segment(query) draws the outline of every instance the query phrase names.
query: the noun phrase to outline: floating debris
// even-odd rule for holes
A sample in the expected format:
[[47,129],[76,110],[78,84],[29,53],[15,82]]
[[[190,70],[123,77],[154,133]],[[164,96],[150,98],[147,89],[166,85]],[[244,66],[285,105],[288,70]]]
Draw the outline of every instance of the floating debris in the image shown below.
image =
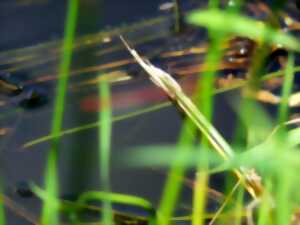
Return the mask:
[[174,7],[174,2],[166,2],[159,5],[159,10],[162,11],[168,11],[173,9]]
[[10,129],[11,128],[0,128],[0,136],[4,136],[7,135]]
[[3,94],[11,96],[15,96],[21,93],[23,89],[23,87],[16,83],[12,78],[11,74],[9,73],[0,72],[0,94]]
[[46,95],[39,90],[37,89],[32,89],[20,103],[19,105],[24,108],[29,109],[33,109],[38,108],[44,105],[48,102],[48,99]]
[[21,181],[17,183],[15,189],[16,187],[15,192],[21,197],[26,198],[30,198],[34,196],[34,194],[31,189],[29,183],[25,181]]

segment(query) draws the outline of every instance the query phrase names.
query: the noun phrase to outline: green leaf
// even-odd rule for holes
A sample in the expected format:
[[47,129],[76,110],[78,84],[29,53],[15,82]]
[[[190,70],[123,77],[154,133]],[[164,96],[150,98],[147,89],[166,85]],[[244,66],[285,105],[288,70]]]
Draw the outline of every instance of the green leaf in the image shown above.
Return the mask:
[[89,191],[91,192],[86,192],[82,194],[79,198],[77,202],[80,204],[85,204],[87,201],[98,200],[105,202],[108,201],[112,203],[116,203],[121,204],[133,206],[140,207],[144,209],[149,212],[150,215],[149,220],[149,224],[151,225],[155,223],[156,219],[156,212],[154,208],[150,202],[140,197],[116,193]]
[[226,32],[231,34],[246,37],[258,41],[263,41],[272,44],[280,45],[291,50],[300,51],[299,40],[294,37],[279,30],[275,30],[266,24],[261,21],[254,20],[248,17],[235,14],[215,9],[209,9],[207,10],[197,10],[188,15],[187,20],[189,23],[200,26],[206,27],[207,29],[214,30],[217,32]]

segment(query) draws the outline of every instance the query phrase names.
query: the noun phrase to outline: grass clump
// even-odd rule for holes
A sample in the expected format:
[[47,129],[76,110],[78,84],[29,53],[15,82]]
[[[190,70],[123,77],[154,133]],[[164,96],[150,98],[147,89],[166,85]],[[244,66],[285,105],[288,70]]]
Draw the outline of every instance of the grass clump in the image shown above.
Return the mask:
[[[251,150],[246,151],[245,161],[240,158],[214,129],[209,122],[213,102],[211,98],[213,91],[214,72],[201,74],[203,78],[201,80],[203,94],[201,102],[206,118],[201,115],[200,123],[195,117],[201,114],[189,101],[181,96],[180,89],[168,78],[164,79],[162,72],[146,68],[152,64],[145,65],[141,60],[136,59],[149,74],[151,78],[157,86],[161,87],[185,114],[192,122],[189,127],[189,132],[194,133],[192,126],[196,125],[210,142],[208,146],[217,149],[222,156],[228,159],[227,166],[214,169],[205,168],[205,160],[201,159],[201,167],[197,170],[194,188],[194,199],[192,224],[204,224],[205,213],[206,189],[208,189],[208,177],[210,173],[219,172],[229,169],[237,170],[241,169],[242,173],[237,176],[246,184],[246,188],[255,198],[254,207],[242,207],[242,200],[238,201],[240,210],[237,214],[244,210],[248,211],[247,222],[253,224],[252,212],[255,208],[259,208],[258,224],[265,224],[270,221],[269,212],[275,210],[275,217],[271,219],[277,224],[289,224],[295,205],[290,201],[293,184],[296,180],[290,171],[297,171],[296,167],[287,166],[293,160],[284,160],[287,164],[280,162],[283,158],[280,152],[284,151],[286,157],[292,157],[294,149],[289,147],[287,134],[274,135],[271,139]],[[209,68],[217,68],[221,53],[216,46],[220,45],[222,40],[229,36],[236,35],[248,38],[271,45],[282,46],[291,51],[299,51],[299,43],[297,39],[290,35],[277,30],[267,24],[225,10],[216,9],[218,4],[214,1],[212,9],[194,11],[188,18],[188,22],[208,28],[209,33],[213,31],[211,38],[211,48],[207,55],[208,62],[212,63]],[[197,168],[197,160],[188,161],[193,157],[186,157],[182,160],[176,160],[177,157],[182,159],[186,150],[192,145],[194,138],[190,138],[186,146],[182,146],[181,142],[176,146],[178,150],[174,159],[162,198],[163,207],[158,210],[163,220],[158,220],[158,224],[166,225],[170,223],[171,219],[179,193],[184,172],[189,165]],[[288,120],[288,99],[291,95],[294,73],[294,53],[290,52],[286,66],[286,74],[284,80],[278,119],[279,126]],[[256,168],[261,176],[259,176],[251,170],[245,173],[246,168]],[[227,198],[218,212],[221,212],[229,200]],[[244,118],[250,122],[253,115],[247,114]],[[154,161],[160,156],[165,156],[159,154],[147,160]],[[261,189],[260,182],[262,178],[266,188]],[[260,107],[251,104],[253,112]],[[136,52],[130,50],[134,57],[137,58]],[[193,150],[194,158],[200,156]],[[227,197],[232,200],[233,191]],[[266,160],[275,160],[271,163],[263,162]],[[257,73],[261,70],[255,69],[251,72]],[[238,224],[242,223],[242,219],[238,219]],[[253,67],[257,66],[254,58]],[[208,164],[212,159],[207,157]],[[249,125],[248,129],[256,128]],[[238,199],[243,199],[242,194]],[[211,222],[216,220],[217,215]],[[157,76],[157,80],[152,77]]]
[[[276,13],[269,21],[259,21],[240,14],[245,3],[241,1],[229,1],[226,8],[221,10],[219,0],[209,1],[207,9],[196,10],[186,16],[188,23],[205,28],[208,32],[208,49],[204,62],[208,70],[200,74],[195,96],[187,96],[179,84],[172,76],[143,58],[122,39],[131,54],[147,73],[154,84],[162,89],[172,101],[120,117],[113,117],[110,84],[102,80],[98,86],[100,102],[98,121],[62,132],[63,116],[67,83],[72,56],[72,46],[76,24],[78,1],[69,1],[69,5],[59,78],[53,115],[52,131],[50,135],[26,144],[25,148],[51,139],[51,144],[45,176],[45,191],[35,186],[34,191],[44,201],[41,221],[43,225],[59,225],[59,214],[65,210],[69,212],[75,224],[81,224],[78,211],[93,206],[101,216],[101,224],[110,225],[123,223],[117,222],[118,214],[114,208],[115,204],[139,207],[148,213],[142,221],[152,225],[168,225],[183,221],[196,225],[224,223],[259,225],[274,224],[283,225],[298,221],[300,195],[297,190],[299,179],[297,175],[300,165],[299,143],[300,128],[289,129],[289,125],[295,125],[299,120],[290,120],[290,100],[293,90],[295,73],[300,71],[300,67],[295,67],[296,54],[300,49],[299,40],[290,34],[275,27],[273,23],[280,14]],[[142,146],[142,150],[127,156],[125,161],[135,166],[157,168],[163,166],[170,166],[158,206],[154,207],[151,202],[140,197],[112,192],[110,185],[110,169],[112,126],[113,122],[133,117],[174,104],[184,115],[181,132],[175,146],[154,146],[149,149]],[[103,187],[103,191],[90,191],[81,194],[77,200],[66,207],[59,197],[57,170],[58,150],[60,138],[64,135],[68,135],[92,128],[98,128],[100,180]],[[245,79],[239,83],[222,89],[215,89],[216,78],[219,74],[218,67],[223,59],[223,50],[219,47],[234,37],[251,39],[256,45]],[[214,104],[214,94],[227,92],[238,88],[243,89],[242,93],[249,94],[239,102],[243,109],[236,110],[241,124],[246,129],[244,137],[245,143],[238,146],[225,139],[213,124]],[[282,87],[277,116],[275,120],[254,100],[261,89],[262,83],[279,76],[283,77]],[[227,175],[225,179],[230,179],[232,171],[237,177],[233,184],[228,181],[227,193],[224,189],[224,197],[219,199],[219,208],[212,214],[207,211],[209,201],[210,177],[221,172]],[[187,216],[176,217],[174,212],[178,209],[178,202],[185,179],[185,171],[193,169],[195,179],[192,186],[193,196],[193,203]],[[287,50],[288,56],[280,71],[263,75],[265,59],[273,48]],[[180,33],[181,14],[179,1],[175,1],[176,32]],[[0,203],[0,225],[5,223],[3,211]],[[96,201],[103,203],[101,208],[90,203]],[[246,90],[254,85],[250,95]],[[133,216],[136,220],[140,216]]]

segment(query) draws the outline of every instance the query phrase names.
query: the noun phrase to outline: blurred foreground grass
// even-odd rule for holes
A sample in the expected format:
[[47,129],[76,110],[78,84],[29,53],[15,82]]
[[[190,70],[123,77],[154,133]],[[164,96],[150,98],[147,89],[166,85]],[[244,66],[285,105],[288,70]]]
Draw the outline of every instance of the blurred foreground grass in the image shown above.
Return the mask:
[[[224,224],[257,224],[261,225],[272,224],[298,224],[300,195],[298,191],[299,177],[297,173],[300,168],[300,157],[298,148],[300,133],[299,128],[289,127],[298,123],[297,119],[289,120],[289,101],[293,88],[293,79],[299,68],[295,66],[295,57],[300,50],[299,39],[273,25],[271,18],[263,22],[241,15],[240,9],[245,3],[241,1],[228,1],[226,9],[221,9],[219,1],[210,1],[207,9],[196,10],[187,16],[187,21],[192,24],[206,28],[209,34],[209,45],[205,61],[208,70],[202,73],[197,90],[201,90],[192,98],[200,113],[205,116],[205,123],[198,125],[186,113],[181,133],[176,146],[155,146],[150,149],[142,147],[131,155],[126,156],[124,160],[133,166],[157,168],[165,166],[170,166],[166,182],[159,207],[155,207],[148,201],[139,197],[115,193],[110,193],[109,169],[111,126],[112,121],[109,84],[105,81],[99,82],[99,93],[103,106],[99,113],[99,121],[86,127],[75,128],[74,132],[93,127],[99,127],[99,157],[101,180],[104,185],[103,191],[83,193],[76,202],[65,202],[59,199],[59,193],[57,181],[57,167],[59,140],[62,136],[61,127],[65,103],[65,98],[72,57],[72,49],[76,24],[78,4],[78,0],[70,0],[65,27],[65,35],[58,80],[52,131],[49,136],[41,140],[37,140],[29,145],[48,140],[52,141],[45,178],[45,190],[33,185],[33,190],[43,201],[43,211],[41,217],[41,224],[45,225],[60,224],[59,217],[62,212],[67,213],[73,224],[85,224],[80,221],[78,214],[82,210],[91,207],[101,215],[102,224],[143,224],[147,223],[161,225],[176,224],[183,221],[196,225],[217,223]],[[224,53],[220,47],[228,39],[236,36],[253,40],[256,44],[246,81],[234,87],[218,91],[226,91],[240,86],[247,94],[240,105],[245,108],[237,110],[242,123],[246,128],[246,143],[239,146],[229,143],[230,154],[223,156],[224,160],[212,152],[213,148],[218,148],[218,143],[222,143],[227,146],[226,140],[220,135],[211,122],[214,109],[215,80],[217,69]],[[253,97],[260,90],[261,80],[283,75],[282,94],[277,119],[269,118],[263,121],[266,115],[264,110]],[[233,185],[227,187],[228,191],[224,190],[224,197],[221,201],[219,210],[212,214],[206,211],[209,194],[209,177],[216,173],[241,170],[249,169],[253,172],[240,175]],[[193,201],[192,212],[184,217],[178,217],[174,215],[186,171],[192,168],[195,173],[195,180],[193,184]],[[264,59],[275,49],[284,49],[288,55],[281,70],[269,75],[264,74]],[[147,216],[124,215],[112,209],[115,203],[139,207],[148,212]],[[245,200],[248,196],[247,179],[255,179],[262,183],[262,191],[258,193],[252,193],[253,200]],[[271,6],[272,15],[276,17],[281,8],[276,4],[284,5],[284,1],[276,1]],[[249,138],[250,134],[261,132],[265,134],[264,141]],[[6,224],[2,204],[0,210],[0,224]],[[268,121],[273,129],[266,133],[267,129],[261,125]],[[89,203],[96,201],[104,202],[103,208]],[[177,6],[176,13],[177,20],[179,15]],[[177,33],[180,29],[176,26]]]

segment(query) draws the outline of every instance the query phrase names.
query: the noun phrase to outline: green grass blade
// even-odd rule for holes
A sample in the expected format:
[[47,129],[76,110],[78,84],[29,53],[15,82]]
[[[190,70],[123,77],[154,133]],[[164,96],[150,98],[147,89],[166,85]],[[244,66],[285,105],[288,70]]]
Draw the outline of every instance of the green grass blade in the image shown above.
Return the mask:
[[[224,200],[212,219],[209,224],[214,224],[220,216],[226,207],[233,198],[233,196],[238,189],[242,190],[242,188],[239,188],[241,183],[241,182],[239,179],[237,182],[231,190],[226,196]],[[236,213],[237,214],[241,215],[242,208],[241,205],[242,205],[241,201],[238,200],[237,202]],[[237,218],[241,218],[241,216],[236,216]]]
[[[259,208],[258,213],[258,219],[257,224],[260,225],[264,225],[271,224],[269,220],[270,220],[270,212],[272,207],[272,203],[270,197],[266,191],[262,197],[262,202]],[[270,178],[267,178],[266,185],[265,185],[268,191],[271,192],[272,185],[271,180]]]
[[[112,127],[111,126],[112,123],[111,118],[112,117],[110,97],[110,88],[108,83],[104,81],[99,83],[99,94],[101,101],[101,107],[99,111],[99,120],[102,125],[99,128],[99,152],[100,160],[99,158],[100,166],[100,180],[102,185],[105,192],[110,192],[110,181],[109,176],[110,160],[111,138]],[[113,223],[113,218],[112,207],[110,201],[106,200],[103,203],[102,222],[103,224],[112,225]]]
[[209,174],[207,169],[203,169],[203,170],[198,169],[196,174],[196,178],[193,196],[193,203],[192,224],[195,225],[204,225],[205,218],[205,214],[207,198],[208,187],[209,179]]
[[5,212],[3,203],[3,199],[1,199],[0,208],[0,225],[4,225],[6,224],[5,220],[6,222],[5,216]]
[[181,6],[179,0],[173,0],[174,6],[174,11],[175,23],[174,30],[176,33],[180,33],[182,30],[182,17]]
[[[221,60],[223,53],[219,47],[222,43],[225,38],[224,33],[220,31],[217,36],[214,29],[208,29],[209,36],[210,40],[210,47],[206,56],[205,63],[209,68],[213,68],[213,70],[209,70],[203,73],[201,79],[198,84],[198,90],[195,97],[197,107],[201,109],[208,122],[211,122],[214,102],[213,99],[214,87],[216,72],[215,68],[217,68],[219,63]],[[203,225],[204,223],[206,205],[207,197],[207,191],[209,183],[209,175],[208,171],[209,165],[209,159],[204,159],[205,162],[198,165],[196,174],[195,187],[193,197],[192,225]],[[220,3],[219,0],[210,0],[209,5],[210,9],[218,8]],[[202,136],[201,145],[204,146],[204,151],[208,149],[205,147],[209,145],[208,140],[205,135]]]
[[[187,168],[187,164],[183,164],[179,165],[176,158],[169,172],[159,208],[159,213],[160,219],[159,224],[164,225],[169,224],[173,211],[174,211],[177,200],[180,193],[182,183],[182,179]],[[195,134],[197,129],[193,122],[188,119],[184,123],[182,131],[180,135],[179,141],[177,145],[180,149],[175,153],[178,158],[182,158],[182,154],[186,153],[186,151],[190,151],[188,146],[192,146],[195,140]],[[206,102],[209,107],[203,107],[207,115],[211,113],[211,107],[212,103],[211,99],[213,95],[214,72],[208,72],[203,75],[204,78],[201,81],[200,89],[204,96],[202,96],[201,103]],[[216,55],[214,51],[209,51],[206,64],[207,63],[213,68],[214,65],[218,63],[218,58],[220,58],[220,55]],[[202,194],[204,189],[201,186],[200,190]],[[199,96],[194,97],[199,101]],[[214,48],[215,51],[218,48]],[[204,181],[208,179],[203,179]],[[196,202],[199,203],[199,201]]]
[[154,208],[150,202],[142,198],[134,196],[116,193],[101,192],[91,191],[93,192],[89,192],[83,193],[79,198],[77,202],[81,204],[92,200],[99,200],[101,201],[108,200],[114,203],[123,204],[127,205],[140,207],[152,213],[155,211]]
[[175,154],[175,158],[172,163],[171,168],[166,179],[166,182],[164,187],[162,196],[158,210],[158,225],[165,225],[169,224],[179,195],[181,190],[182,185],[182,181],[186,170],[187,164],[186,162],[180,163],[185,154],[190,152],[192,149],[192,144],[195,139],[194,134],[197,128],[191,124],[193,123],[188,119],[184,124],[181,132],[180,139],[177,145],[178,148],[180,148]]
[[243,221],[243,217],[244,211],[243,207],[244,201],[245,190],[244,188],[240,186],[237,191],[238,192],[237,195],[236,206],[235,204],[234,214],[236,219],[234,223],[234,225],[242,225]]
[[[56,167],[57,161],[57,155],[55,151],[52,148],[48,157],[47,166],[46,170],[45,179],[45,184],[48,195],[53,197],[54,198],[58,196],[57,171]],[[42,225],[55,225],[59,224],[58,219],[58,206],[56,202],[52,201],[52,198],[47,198],[43,203],[42,215],[41,222]]]
[[290,146],[291,147],[295,147],[300,144],[300,128],[298,127],[289,131],[288,132],[288,143]]
[[[149,217],[149,221],[152,225],[155,220],[156,214],[155,208],[153,207],[152,203],[147,200],[143,198],[131,195],[122,194],[118,193],[114,193],[95,191],[86,192],[80,195],[76,202],[60,201],[59,199],[52,196],[48,195],[47,191],[44,190],[37,186],[32,183],[31,187],[36,196],[37,196],[44,201],[48,201],[50,200],[58,206],[60,210],[70,213],[70,210],[74,211],[78,210],[82,208],[87,208],[101,210],[101,207],[96,206],[87,203],[90,201],[95,202],[95,200],[102,201],[108,201],[112,203],[128,206],[138,207],[144,210],[149,213],[150,219]],[[128,214],[116,211],[115,215],[126,215]],[[81,224],[78,219],[79,218],[75,218],[75,221],[80,224]]]
[[289,97],[292,91],[293,86],[294,74],[294,67],[295,57],[293,53],[290,53],[288,57],[288,59],[286,69],[286,74],[284,77],[284,81],[282,90],[281,103],[279,108],[279,112],[278,119],[279,124],[281,124],[287,121],[289,108]]
[[[209,166],[213,168],[218,166],[225,161],[212,149],[204,149],[204,146],[189,146],[185,145],[179,146],[172,145],[168,146],[155,146],[137,148],[136,150],[130,151],[130,153],[126,153],[126,157],[121,155],[118,160],[129,167],[136,168],[164,168],[169,167],[175,164],[180,168],[183,167],[190,169],[195,167],[200,164],[201,165],[205,164],[206,161],[209,161]],[[180,172],[174,174],[179,180],[183,177],[178,175],[182,174]],[[174,154],[174,152],[178,152],[178,154]]]
[[[207,193],[209,179],[209,175],[207,170],[209,162],[206,158],[204,163],[198,165],[196,174],[195,187],[193,197],[193,204],[192,225],[204,225],[204,217],[206,205]],[[213,97],[215,77],[216,73],[214,69],[206,72],[202,74],[202,78],[199,84],[198,93],[196,93],[196,104],[198,108],[200,107],[203,114],[206,118],[209,123],[212,119],[213,101]],[[211,45],[206,58],[205,63],[211,68],[216,68],[221,58],[222,53],[219,49],[219,45],[221,44],[222,40],[222,34],[218,37],[214,36],[212,31],[210,31],[211,41]],[[201,144],[204,146],[208,146],[208,142],[205,136],[202,136]]]
[[214,9],[209,9],[207,10],[197,10],[190,14],[187,18],[189,23],[197,25],[206,27],[208,29],[240,36],[246,37],[254,40],[263,41],[264,43],[268,43],[276,45],[280,45],[289,49],[297,51],[300,51],[300,44],[299,40],[290,35],[274,29],[267,25],[262,22],[257,21],[249,18],[245,16],[229,13],[228,12]]
[[78,9],[78,4],[79,4],[78,0],[69,0],[68,7],[65,29],[65,34],[64,38],[62,51],[61,56],[61,62],[59,68],[59,76],[56,93],[53,122],[52,123],[52,131],[53,135],[58,135],[61,129],[62,125],[64,111],[65,99],[66,94],[67,86],[72,59],[73,45],[75,34]]
[[[72,57],[72,46],[75,34],[78,5],[78,0],[70,0],[68,5],[68,9],[65,28],[65,33],[60,65],[59,70],[59,76],[55,99],[54,112],[52,124],[51,135],[55,136],[51,144],[51,147],[46,168],[45,183],[46,189],[49,195],[55,198],[58,194],[57,164],[58,152],[59,138],[59,134],[61,131],[64,110],[65,98],[70,68]],[[49,197],[44,203],[42,211],[42,225],[54,225],[58,224],[58,209],[56,204]]]
[[261,105],[257,104],[254,100],[250,99],[244,99],[236,110],[239,112],[238,115],[240,118],[241,123],[247,128],[247,136],[246,134],[247,139],[246,148],[250,148],[259,144],[265,140],[269,135],[272,131],[274,127],[271,119],[269,115]]
[[290,219],[292,215],[293,207],[291,203],[290,197],[290,193],[292,186],[292,178],[291,171],[288,171],[293,168],[289,168],[287,167],[278,172],[278,178],[280,181],[278,185],[278,187],[275,198],[276,198],[276,206],[277,204],[276,211],[276,224],[281,225],[289,225],[290,223]]
[[[81,132],[101,126],[101,122],[97,120],[97,122],[90,123],[76,127],[65,130],[60,132],[57,136],[51,135],[51,134],[34,140],[26,143],[22,146],[25,148],[29,148],[39,144],[45,142],[49,141],[57,137],[62,137],[66,135],[71,135],[76,133]],[[159,110],[163,108],[170,107],[172,103],[168,102],[164,102],[164,103],[157,104],[153,106],[147,107],[146,108],[123,115],[116,116],[112,118],[112,122],[117,122],[136,117],[144,115],[144,114],[154,112]]]
[[93,192],[88,192],[84,193],[80,196],[78,200],[78,204],[84,204],[89,201],[97,200],[102,201],[107,201],[112,203],[123,204],[125,205],[138,207],[142,208],[148,212],[150,217],[149,220],[149,224],[154,225],[154,224],[156,220],[156,212],[154,208],[150,202],[142,198],[130,195],[121,194],[117,193],[99,192],[91,191]]
[[[163,225],[168,224],[176,203],[181,187],[182,178],[186,169],[186,165],[179,166],[175,161],[171,168],[166,184],[163,194],[159,211],[162,214],[163,218],[159,223]],[[203,77],[198,85],[198,92],[202,94],[196,94],[197,105],[202,104],[201,108],[209,122],[212,112],[212,107],[213,103],[212,98],[214,90],[214,78],[215,72],[212,70],[202,74]],[[196,182],[195,188],[193,214],[193,224],[202,224],[204,216],[204,211],[206,199],[205,194],[206,187],[208,180],[208,174],[203,171],[199,171],[203,169],[203,165],[201,165],[201,168],[199,168],[197,173],[202,175],[199,181],[201,183]],[[215,37],[211,31],[211,36],[212,42],[211,47],[207,55],[205,63],[209,65],[210,68],[216,68],[221,58],[222,53],[219,49],[219,46],[222,41],[222,35]],[[187,145],[192,145],[195,138],[188,138],[185,141],[186,132],[190,132],[195,136],[196,126],[190,121],[186,121],[184,127],[180,140]],[[210,7],[218,7],[220,1],[210,1]],[[180,151],[176,153],[180,158],[182,153]],[[186,130],[187,126],[191,130],[189,131]],[[178,145],[182,145],[180,142]]]
[[4,195],[1,193],[3,193],[2,182],[0,182],[0,225],[5,225],[6,223],[5,209],[4,204]]
[[[52,135],[52,134],[44,136],[28,142],[23,145],[23,148],[29,148],[42,143],[45,142],[49,141],[55,138],[56,137],[61,137],[66,135],[70,135],[76,133],[85,131],[91,129],[96,128],[102,124],[98,121],[96,122],[95,122],[76,127],[72,128],[62,131],[56,136]],[[127,114],[118,116],[112,118],[112,122],[116,122],[124,120],[143,115],[144,114],[154,112],[163,108],[169,107],[173,104],[169,102],[163,102],[165,103],[154,104],[156,105],[152,106]],[[247,85],[247,81],[245,81],[238,84],[223,88],[217,89],[214,92],[214,94],[221,94],[223,93],[241,88]],[[261,81],[266,81],[271,79],[274,78],[282,76],[285,74],[283,70],[279,70],[281,71],[271,73],[264,75],[261,79]],[[295,67],[293,72],[296,73],[296,72],[300,72],[300,67]]]

